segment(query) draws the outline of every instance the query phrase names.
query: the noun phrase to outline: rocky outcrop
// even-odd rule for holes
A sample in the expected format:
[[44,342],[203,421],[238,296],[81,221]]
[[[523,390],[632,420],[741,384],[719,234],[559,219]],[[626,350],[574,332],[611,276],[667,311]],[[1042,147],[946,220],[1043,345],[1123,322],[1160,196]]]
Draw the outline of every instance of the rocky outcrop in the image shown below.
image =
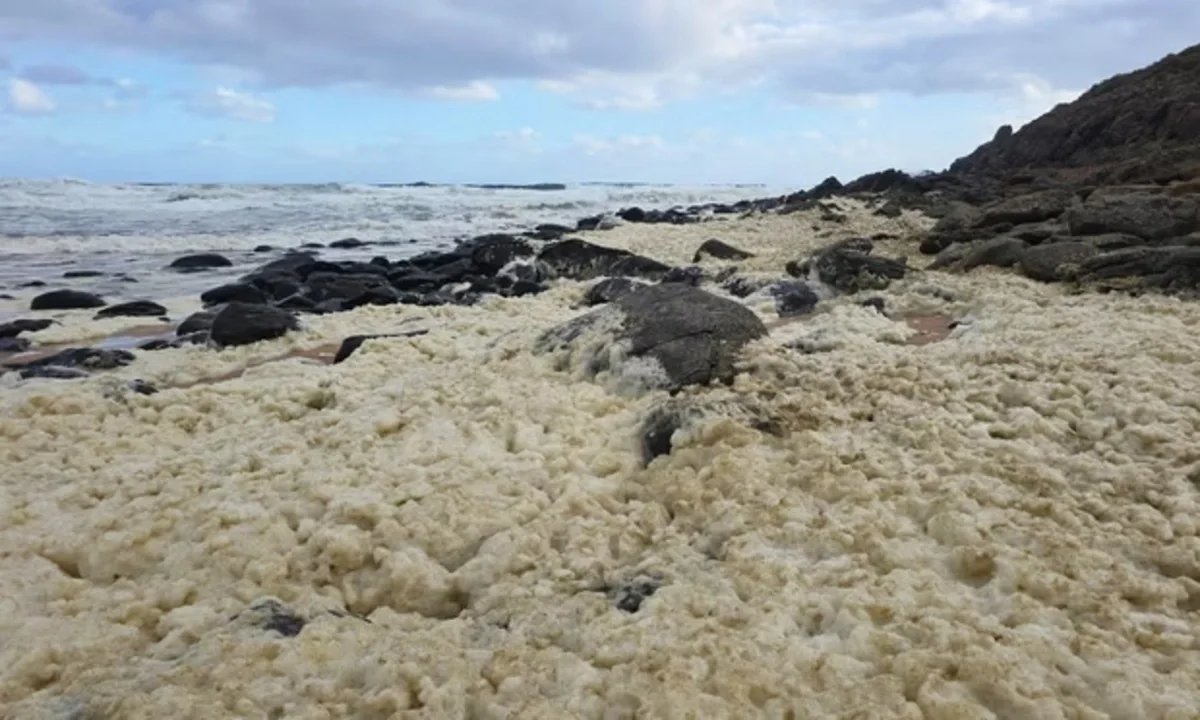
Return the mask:
[[562,241],[549,246],[539,254],[538,259],[557,277],[578,280],[589,280],[604,276],[623,277],[634,277],[658,281],[672,268],[660,262],[622,250],[595,245],[582,240],[572,239]]
[[749,342],[767,334],[766,328],[753,312],[741,304],[689,285],[672,283],[641,288],[613,302],[545,332],[536,343],[538,353],[559,353],[563,366],[576,368],[588,376],[606,373],[634,391],[656,388],[674,391],[689,385],[731,380],[735,372],[734,364],[742,348]]
[[865,238],[852,238],[831,245],[818,251],[807,260],[789,263],[786,268],[788,274],[798,278],[807,278],[815,274],[816,278],[839,292],[850,293],[874,289],[884,289],[894,280],[904,278],[908,270],[906,258],[894,259],[872,255],[874,242]]

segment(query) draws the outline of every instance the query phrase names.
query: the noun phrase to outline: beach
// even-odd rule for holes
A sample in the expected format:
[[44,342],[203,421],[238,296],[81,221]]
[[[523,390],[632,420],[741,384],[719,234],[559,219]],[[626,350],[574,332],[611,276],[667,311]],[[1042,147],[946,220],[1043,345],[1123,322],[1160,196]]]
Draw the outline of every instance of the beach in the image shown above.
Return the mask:
[[[912,209],[887,218],[858,201],[837,199],[838,222],[823,209],[732,215],[681,225],[628,223],[570,236],[681,267],[711,237],[753,254],[743,261],[702,260],[709,272],[736,263],[742,276],[780,276],[783,265],[845,238],[878,236],[875,255],[908,258],[913,271],[882,289],[827,294],[813,313],[783,318],[767,293],[738,298],[770,331],[741,351],[731,384],[636,392],[573,356],[533,351],[544,331],[579,315],[591,281],[558,280],[540,294],[433,307],[393,304],[302,317],[300,329],[275,339],[221,350],[197,345],[138,353],[132,364],[72,381],[0,379],[0,638],[0,716],[16,718],[808,718],[1194,718],[1200,703],[1200,356],[1200,306],[1164,295],[1080,292],[988,266],[965,273],[924,270],[913,235],[935,223]],[[60,322],[28,337],[41,344],[81,345],[155,323],[146,317],[93,320],[94,310],[29,313],[30,288],[0,303],[0,312]],[[667,452],[644,463],[642,425],[654,410],[682,402],[690,411]],[[418,331],[426,334],[368,340],[342,363],[328,361],[346,336]],[[158,298],[176,319],[200,306],[193,293]],[[146,396],[129,389],[135,378],[159,390]]]

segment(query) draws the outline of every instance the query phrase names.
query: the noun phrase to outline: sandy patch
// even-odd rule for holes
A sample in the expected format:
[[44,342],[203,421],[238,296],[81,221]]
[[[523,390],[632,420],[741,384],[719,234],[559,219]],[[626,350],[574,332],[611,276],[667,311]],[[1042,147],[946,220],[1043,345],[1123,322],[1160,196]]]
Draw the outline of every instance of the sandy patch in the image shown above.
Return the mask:
[[[341,717],[613,718],[634,717],[1111,718],[1193,717],[1200,702],[1200,449],[1200,308],[1167,298],[1073,295],[995,270],[965,276],[919,273],[880,294],[894,318],[941,315],[960,322],[941,342],[911,344],[923,331],[845,298],[749,347],[735,387],[684,392],[707,406],[741,408],[677,434],[675,452],[641,469],[637,424],[664,396],[619,397],[556,370],[528,347],[545,327],[572,316],[585,285],[566,285],[533,299],[492,300],[476,308],[371,307],[307,320],[303,331],[259,345],[217,352],[194,347],[142,354],[132,366],[83,382],[33,381],[0,391],[0,604],[0,714],[13,717]],[[680,263],[708,236],[762,253],[761,270],[822,243],[801,214],[699,227],[635,226],[589,236]],[[357,333],[393,331],[418,320],[433,331],[426,336],[369,342],[336,367],[299,358],[254,364]],[[254,626],[247,605],[272,595],[309,621],[293,638]],[[108,383],[135,377],[167,387],[236,369],[241,377],[142,396],[107,393]],[[846,232],[892,223],[851,210]],[[631,613],[616,607],[640,587],[659,587]],[[784,432],[755,431],[750,417],[771,417]]]

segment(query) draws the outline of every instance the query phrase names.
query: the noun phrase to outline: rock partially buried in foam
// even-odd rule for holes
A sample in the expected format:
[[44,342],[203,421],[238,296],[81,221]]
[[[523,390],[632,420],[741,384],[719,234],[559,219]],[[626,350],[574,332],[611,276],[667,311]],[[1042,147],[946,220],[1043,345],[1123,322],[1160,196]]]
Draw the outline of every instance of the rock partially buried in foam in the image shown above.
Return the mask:
[[38,332],[47,328],[56,323],[55,321],[47,319],[18,319],[6,323],[0,324],[0,338],[6,338],[15,337],[26,332]]
[[26,363],[7,366],[19,370],[22,378],[72,379],[86,377],[90,371],[110,370],[130,364],[135,358],[133,353],[123,350],[92,348],[68,348],[53,355],[36,359]]
[[550,245],[541,251],[539,258],[556,276],[576,280],[589,280],[604,276],[625,277],[637,277],[653,280],[660,280],[671,268],[660,262],[622,250],[595,245],[578,239],[569,239]]
[[53,310],[86,309],[102,307],[108,303],[100,296],[92,293],[67,289],[46,292],[35,297],[31,302],[30,310]]
[[609,303],[633,292],[641,287],[645,287],[644,283],[621,277],[623,278],[607,278],[596,283],[588,290],[584,297],[583,304],[589,307]]
[[264,305],[256,305],[235,302],[227,305],[214,317],[210,331],[210,339],[219,346],[233,346],[246,345],[283,336],[288,332],[299,328],[299,323],[295,316],[284,310]]
[[701,262],[705,257],[709,257],[722,260],[743,260],[751,258],[753,254],[739,249],[717,239],[710,239],[703,242],[696,252],[692,261],[696,263]]
[[689,385],[703,385],[715,381],[729,382],[735,374],[734,362],[744,345],[767,334],[767,329],[752,311],[736,302],[688,285],[672,283],[638,289],[597,310],[592,311],[547,331],[538,340],[535,351],[542,353],[565,351],[561,358],[568,367],[580,368],[589,378],[605,371],[617,381],[621,389],[634,392],[655,389],[677,390]]
[[851,293],[867,290],[883,290],[894,280],[905,278],[908,270],[906,258],[893,259],[871,255],[875,244],[867,238],[851,238],[823,248],[803,263],[788,263],[787,272],[796,277],[807,277],[813,269],[821,281],[840,292]]

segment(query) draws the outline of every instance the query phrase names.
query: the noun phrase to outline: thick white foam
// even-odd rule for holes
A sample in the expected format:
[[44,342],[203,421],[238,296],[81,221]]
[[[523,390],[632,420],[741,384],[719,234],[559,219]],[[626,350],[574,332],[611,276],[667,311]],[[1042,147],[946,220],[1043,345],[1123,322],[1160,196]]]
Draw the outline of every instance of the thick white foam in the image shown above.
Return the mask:
[[[431,717],[787,717],[1187,717],[1200,702],[1200,580],[1195,439],[1200,428],[1200,308],[1165,298],[1077,295],[990,269],[971,276],[917,275],[879,294],[894,314],[936,312],[972,319],[956,338],[916,348],[902,342],[912,331],[855,306],[860,297],[833,299],[829,312],[782,324],[748,349],[734,387],[684,391],[677,400],[703,409],[676,437],[676,450],[642,470],[637,427],[664,394],[622,395],[578,379],[529,349],[544,329],[573,316],[585,285],[564,285],[542,296],[462,308],[371,307],[310,320],[304,332],[244,349],[147,352],[131,367],[85,382],[31,382],[0,393],[0,548],[0,703],[17,718],[87,710],[108,716],[152,717],[203,706],[208,716],[387,717],[409,710]],[[359,333],[418,326],[432,328],[427,336],[369,341],[341,366],[290,360],[258,366],[237,379],[143,396],[112,394],[112,380],[140,377],[163,387],[220,376],[252,362]],[[726,224],[719,236],[762,255],[749,264],[765,272],[817,245],[804,214]],[[677,263],[714,230],[626,226],[589,237]],[[229,618],[272,595],[312,619],[298,637],[281,638]],[[664,585],[632,615],[618,610],[604,589],[638,577],[659,577]],[[846,233],[918,220],[885,221],[852,209]],[[789,350],[784,343],[819,335],[835,339],[812,353]],[[326,613],[329,608],[365,613],[370,621]]]

